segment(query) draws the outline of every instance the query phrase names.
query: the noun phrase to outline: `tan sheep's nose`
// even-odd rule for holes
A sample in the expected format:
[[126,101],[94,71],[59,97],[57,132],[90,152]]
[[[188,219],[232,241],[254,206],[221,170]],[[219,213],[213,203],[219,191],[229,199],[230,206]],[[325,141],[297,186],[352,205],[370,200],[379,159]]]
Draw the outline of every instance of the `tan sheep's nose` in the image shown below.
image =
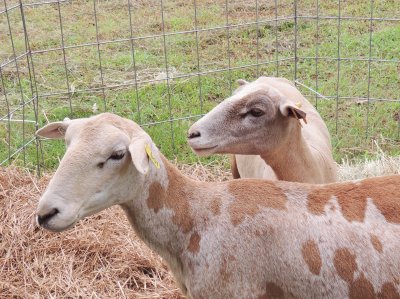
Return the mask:
[[198,131],[194,131],[190,132],[190,130],[188,134],[188,139],[191,139],[196,138],[201,136],[200,132]]
[[41,226],[45,225],[52,217],[59,213],[59,210],[57,208],[53,208],[50,212],[44,215],[37,215],[37,223]]

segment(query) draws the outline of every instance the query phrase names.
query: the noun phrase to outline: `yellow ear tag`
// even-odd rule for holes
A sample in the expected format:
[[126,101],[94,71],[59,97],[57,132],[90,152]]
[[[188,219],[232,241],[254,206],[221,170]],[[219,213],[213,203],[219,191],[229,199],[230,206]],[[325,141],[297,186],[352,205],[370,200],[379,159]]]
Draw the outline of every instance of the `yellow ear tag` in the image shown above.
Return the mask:
[[161,168],[160,167],[160,165],[158,161],[157,161],[153,155],[151,148],[149,144],[145,144],[145,150],[149,158],[157,169]]
[[302,103],[300,102],[298,102],[295,104],[297,108],[301,108],[302,107]]

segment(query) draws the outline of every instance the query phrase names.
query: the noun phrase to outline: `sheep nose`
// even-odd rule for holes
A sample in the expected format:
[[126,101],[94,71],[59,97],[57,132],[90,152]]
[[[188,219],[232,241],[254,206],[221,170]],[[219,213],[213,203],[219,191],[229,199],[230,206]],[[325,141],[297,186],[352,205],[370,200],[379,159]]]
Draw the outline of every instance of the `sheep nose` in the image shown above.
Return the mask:
[[188,133],[188,138],[191,139],[196,138],[201,136],[200,132],[198,131],[193,131]]
[[57,208],[53,208],[50,212],[44,215],[37,215],[37,221],[39,225],[43,226],[43,224],[45,224],[55,215],[59,213],[59,210]]

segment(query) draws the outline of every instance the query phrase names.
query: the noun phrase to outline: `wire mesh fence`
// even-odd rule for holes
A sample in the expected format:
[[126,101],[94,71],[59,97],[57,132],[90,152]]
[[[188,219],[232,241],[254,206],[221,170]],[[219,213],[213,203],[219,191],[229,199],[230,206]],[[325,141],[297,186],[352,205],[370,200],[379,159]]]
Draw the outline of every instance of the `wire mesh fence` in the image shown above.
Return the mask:
[[391,152],[398,152],[400,125],[400,98],[398,90],[400,82],[400,8],[395,1],[358,0],[354,1],[292,0],[244,1],[212,0],[174,1],[170,0],[78,1],[24,1],[3,0],[0,9],[0,164],[19,163],[39,169],[55,165],[63,151],[63,143],[40,141],[34,135],[35,130],[49,121],[88,116],[105,111],[110,111],[134,120],[146,128],[168,157],[176,156],[184,161],[194,160],[186,144],[186,131],[191,122],[209,110],[235,89],[235,80],[241,78],[251,80],[261,75],[285,77],[294,81],[303,93],[317,108],[326,122],[333,136],[334,147],[338,150],[337,160],[345,154],[354,155],[365,152],[365,144],[377,139]]

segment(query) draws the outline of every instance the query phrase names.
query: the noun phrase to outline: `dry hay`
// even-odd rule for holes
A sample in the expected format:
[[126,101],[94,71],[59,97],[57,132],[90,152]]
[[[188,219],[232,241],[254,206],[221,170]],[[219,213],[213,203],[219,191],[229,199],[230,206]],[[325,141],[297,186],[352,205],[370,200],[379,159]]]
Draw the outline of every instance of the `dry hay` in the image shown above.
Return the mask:
[[[143,244],[136,236],[121,209],[114,207],[80,222],[72,230],[56,234],[37,228],[34,222],[34,213],[38,199],[50,179],[49,174],[38,182],[32,174],[21,169],[9,167],[0,169],[0,211],[1,215],[0,236],[0,298],[37,298],[42,297],[79,298],[183,298],[176,286],[170,273],[160,258]],[[340,179],[351,179],[374,175],[380,175],[392,173],[400,173],[400,159],[382,155],[376,160],[354,165],[345,162],[340,168]],[[208,181],[219,181],[229,179],[231,175],[219,165],[181,165],[179,168],[190,177]]]
[[380,176],[394,174],[400,174],[400,157],[393,157],[389,156],[382,151],[378,151],[376,154],[374,159],[365,159],[364,161],[356,163],[351,163],[348,159],[344,159],[339,167],[339,180],[344,181],[360,179],[370,177]]
[[[136,236],[120,207],[114,207],[80,222],[71,230],[57,234],[37,228],[34,222],[34,214],[39,197],[50,179],[49,174],[38,182],[33,175],[23,170],[12,167],[8,168],[0,168],[0,211],[1,215],[0,236],[0,298],[37,298],[42,297],[79,298],[183,298],[174,282],[170,273],[159,257],[145,246]],[[186,174],[206,180],[220,180],[224,177],[228,178],[229,174],[220,170],[215,175],[200,165],[181,167]]]

